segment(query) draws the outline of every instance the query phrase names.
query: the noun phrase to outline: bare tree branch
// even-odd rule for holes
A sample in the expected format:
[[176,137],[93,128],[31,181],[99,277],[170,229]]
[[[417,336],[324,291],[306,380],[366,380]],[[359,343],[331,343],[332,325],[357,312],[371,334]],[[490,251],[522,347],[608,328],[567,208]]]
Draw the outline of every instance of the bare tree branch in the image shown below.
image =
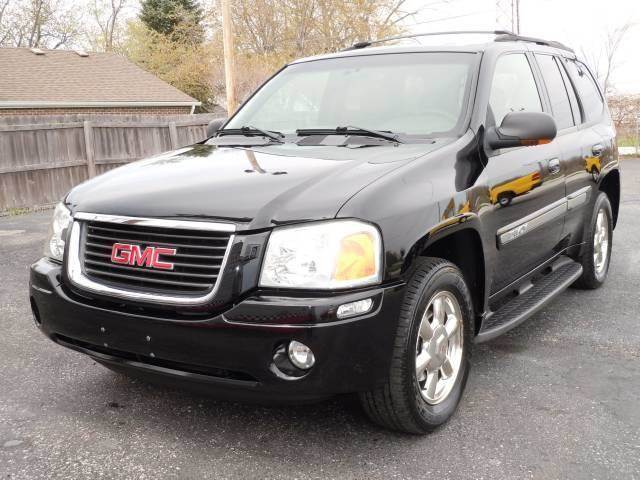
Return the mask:
[[42,35],[42,22],[44,2],[43,0],[32,0],[32,8],[33,10],[31,16],[32,16],[31,31],[29,38],[29,47],[39,47]]
[[0,4],[0,46],[4,46],[11,33],[11,29],[7,27],[5,23],[3,23],[3,19],[5,16],[5,12],[6,12],[11,0],[3,0]]
[[78,8],[65,0],[0,0],[0,46],[57,48],[63,46],[68,46],[74,42],[79,35],[81,30]]
[[124,13],[131,0],[94,0],[89,9],[91,24],[85,27],[85,36],[93,49],[103,51],[112,51],[120,48],[124,34],[122,20]]
[[594,72],[606,95],[611,95],[614,90],[613,78],[616,70],[620,65],[618,53],[625,40],[628,32],[637,25],[632,22],[627,22],[621,26],[607,31],[605,35],[604,44],[604,49],[596,52],[591,52],[581,49],[582,56]]
[[611,85],[611,77],[618,66],[617,57],[618,50],[623,42],[625,37],[633,24],[629,22],[611,32],[608,33],[607,38],[607,42],[605,47],[606,61],[606,71],[603,82],[604,91],[609,92]]

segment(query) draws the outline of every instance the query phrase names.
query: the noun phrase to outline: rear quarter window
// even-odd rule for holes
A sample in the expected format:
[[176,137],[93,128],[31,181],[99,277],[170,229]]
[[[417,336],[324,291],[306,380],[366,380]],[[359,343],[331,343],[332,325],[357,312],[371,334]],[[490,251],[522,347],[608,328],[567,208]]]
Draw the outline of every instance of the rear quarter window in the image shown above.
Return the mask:
[[567,65],[571,78],[574,83],[582,106],[584,117],[584,121],[587,122],[598,120],[602,115],[604,107],[604,102],[595,81],[588,70],[585,65],[578,61],[574,60],[568,60]]
[[552,113],[559,130],[574,126],[574,117],[567,87],[572,88],[570,84],[566,86],[558,62],[552,55],[540,54],[536,54],[536,59],[541,70],[551,103]]

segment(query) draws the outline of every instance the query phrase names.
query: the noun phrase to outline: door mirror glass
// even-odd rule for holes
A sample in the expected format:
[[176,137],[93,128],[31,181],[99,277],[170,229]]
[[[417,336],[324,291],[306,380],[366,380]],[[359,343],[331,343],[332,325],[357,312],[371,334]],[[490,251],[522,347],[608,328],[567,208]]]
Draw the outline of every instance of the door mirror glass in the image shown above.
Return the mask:
[[500,126],[491,128],[487,130],[487,142],[491,149],[495,150],[505,148],[509,148],[521,146],[531,146],[549,143],[556,137],[557,129],[555,121],[551,115],[541,112],[534,112],[521,111],[507,113]]
[[225,123],[227,119],[225,118],[218,118],[210,121],[207,127],[207,138],[214,136],[221,126]]

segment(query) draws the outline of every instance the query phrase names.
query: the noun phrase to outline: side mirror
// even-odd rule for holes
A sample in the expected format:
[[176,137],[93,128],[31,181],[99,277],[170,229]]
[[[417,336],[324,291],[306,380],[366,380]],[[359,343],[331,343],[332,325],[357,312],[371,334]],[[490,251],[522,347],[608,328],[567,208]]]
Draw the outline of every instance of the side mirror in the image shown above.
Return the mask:
[[494,150],[505,148],[510,148],[520,146],[531,146],[549,143],[556,137],[557,129],[555,121],[551,115],[541,112],[518,111],[508,113],[504,118],[500,127],[493,127],[487,130],[486,139],[490,148]]
[[212,120],[208,123],[207,130],[207,138],[209,138],[215,135],[215,134],[219,129],[227,120],[226,118],[217,118]]

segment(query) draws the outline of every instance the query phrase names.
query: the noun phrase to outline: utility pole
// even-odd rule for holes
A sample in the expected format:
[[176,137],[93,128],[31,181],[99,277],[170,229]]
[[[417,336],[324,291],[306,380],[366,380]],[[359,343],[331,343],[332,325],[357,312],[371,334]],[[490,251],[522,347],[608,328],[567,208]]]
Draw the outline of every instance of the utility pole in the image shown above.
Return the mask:
[[496,0],[496,26],[500,29],[508,29],[516,34],[520,34],[520,0]]
[[235,111],[237,106],[236,83],[235,60],[235,51],[232,20],[231,15],[230,0],[221,0],[222,12],[223,42],[225,73],[225,81],[227,104],[227,115],[230,117]]

